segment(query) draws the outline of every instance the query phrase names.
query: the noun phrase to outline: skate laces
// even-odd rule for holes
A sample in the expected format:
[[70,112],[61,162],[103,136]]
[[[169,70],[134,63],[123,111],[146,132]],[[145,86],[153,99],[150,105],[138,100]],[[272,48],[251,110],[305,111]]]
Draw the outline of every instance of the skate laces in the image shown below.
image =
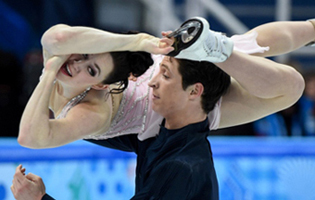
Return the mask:
[[225,45],[224,47],[225,42],[224,39],[225,35],[222,34],[222,33],[209,30],[209,33],[205,40],[203,44],[203,48],[207,55],[205,56],[210,57],[215,57],[217,58],[228,57],[227,53],[225,51]]

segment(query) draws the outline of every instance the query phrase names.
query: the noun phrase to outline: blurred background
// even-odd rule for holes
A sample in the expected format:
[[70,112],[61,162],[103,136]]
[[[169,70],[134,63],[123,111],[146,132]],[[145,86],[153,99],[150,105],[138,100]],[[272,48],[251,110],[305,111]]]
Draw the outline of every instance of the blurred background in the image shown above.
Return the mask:
[[[137,30],[159,36],[162,30],[173,30],[190,17],[201,16],[209,20],[212,30],[224,32],[229,36],[243,33],[254,27],[267,22],[290,20],[305,20],[314,18],[315,0],[309,0],[188,0],[38,0],[0,0],[0,126],[0,200],[14,199],[9,190],[16,165],[21,163],[31,172],[42,176],[46,184],[47,191],[58,199],[128,199],[132,196],[134,187],[134,176],[133,171],[135,164],[134,155],[97,147],[81,141],[59,148],[44,150],[31,150],[20,147],[16,142],[20,117],[29,97],[37,84],[43,67],[40,40],[42,34],[51,26],[60,23],[76,26],[89,26],[114,32],[125,32],[131,30]],[[215,131],[209,139],[213,146],[214,158],[219,180],[221,199],[315,199],[315,139],[315,48],[304,47],[287,55],[271,58],[279,62],[290,64],[302,73],[306,82],[305,94],[295,105],[285,110],[249,124]]]

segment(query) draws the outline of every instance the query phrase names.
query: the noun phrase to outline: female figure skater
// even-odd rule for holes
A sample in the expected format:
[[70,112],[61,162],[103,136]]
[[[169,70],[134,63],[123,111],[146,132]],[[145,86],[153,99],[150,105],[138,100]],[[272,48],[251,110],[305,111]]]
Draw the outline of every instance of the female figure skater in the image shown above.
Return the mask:
[[[19,137],[18,138],[19,143],[25,146],[33,148],[39,148],[59,146],[82,138],[87,135],[107,132],[113,117],[117,112],[122,95],[121,92],[127,87],[130,74],[134,76],[139,76],[145,72],[153,63],[150,53],[165,54],[173,50],[170,44],[173,40],[166,38],[160,39],[144,33],[138,34],[115,34],[95,29],[84,27],[71,27],[64,25],[57,25],[48,30],[42,37],[42,41],[44,60],[44,72],[26,107],[21,120]],[[54,113],[55,119],[50,119],[49,109]],[[86,49],[93,46],[93,49]]]

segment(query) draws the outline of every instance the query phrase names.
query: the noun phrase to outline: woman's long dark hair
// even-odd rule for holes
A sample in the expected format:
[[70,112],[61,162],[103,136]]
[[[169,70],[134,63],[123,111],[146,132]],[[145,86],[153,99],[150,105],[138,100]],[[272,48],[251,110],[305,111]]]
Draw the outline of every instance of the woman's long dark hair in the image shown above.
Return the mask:
[[128,85],[128,78],[131,74],[136,77],[140,76],[153,64],[153,60],[150,53],[144,52],[136,52],[125,51],[121,52],[110,52],[111,56],[112,56],[113,60],[114,67],[113,70],[107,77],[103,82],[105,84],[112,84],[117,83],[119,86],[116,88],[111,90],[110,92],[113,93],[120,93],[124,91],[127,87]]
[[[114,67],[113,71],[107,76],[107,77],[103,82],[103,84],[112,84],[116,83],[118,84],[118,88],[113,89],[109,92],[112,93],[120,93],[124,91],[127,87],[128,85],[128,78],[131,74],[136,77],[138,77],[145,73],[148,68],[153,64],[153,60],[150,53],[149,53],[142,51],[135,52],[125,51],[120,51],[118,52],[110,52],[111,57],[112,55]],[[140,32],[134,31],[130,31],[125,34],[136,34]]]

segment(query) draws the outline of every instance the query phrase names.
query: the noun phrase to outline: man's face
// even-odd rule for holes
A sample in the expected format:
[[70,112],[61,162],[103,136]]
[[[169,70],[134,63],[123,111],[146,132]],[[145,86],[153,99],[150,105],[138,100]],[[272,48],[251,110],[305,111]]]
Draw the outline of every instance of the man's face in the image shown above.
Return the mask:
[[153,90],[151,98],[152,98],[152,107],[154,111],[155,111],[167,119],[169,117],[174,117],[185,109],[189,100],[189,93],[188,89],[189,87],[185,90],[183,90],[182,85],[182,78],[178,70],[179,62],[178,64],[177,60],[171,57],[165,56],[163,60],[160,65],[160,70],[152,79],[149,83],[149,85]]

